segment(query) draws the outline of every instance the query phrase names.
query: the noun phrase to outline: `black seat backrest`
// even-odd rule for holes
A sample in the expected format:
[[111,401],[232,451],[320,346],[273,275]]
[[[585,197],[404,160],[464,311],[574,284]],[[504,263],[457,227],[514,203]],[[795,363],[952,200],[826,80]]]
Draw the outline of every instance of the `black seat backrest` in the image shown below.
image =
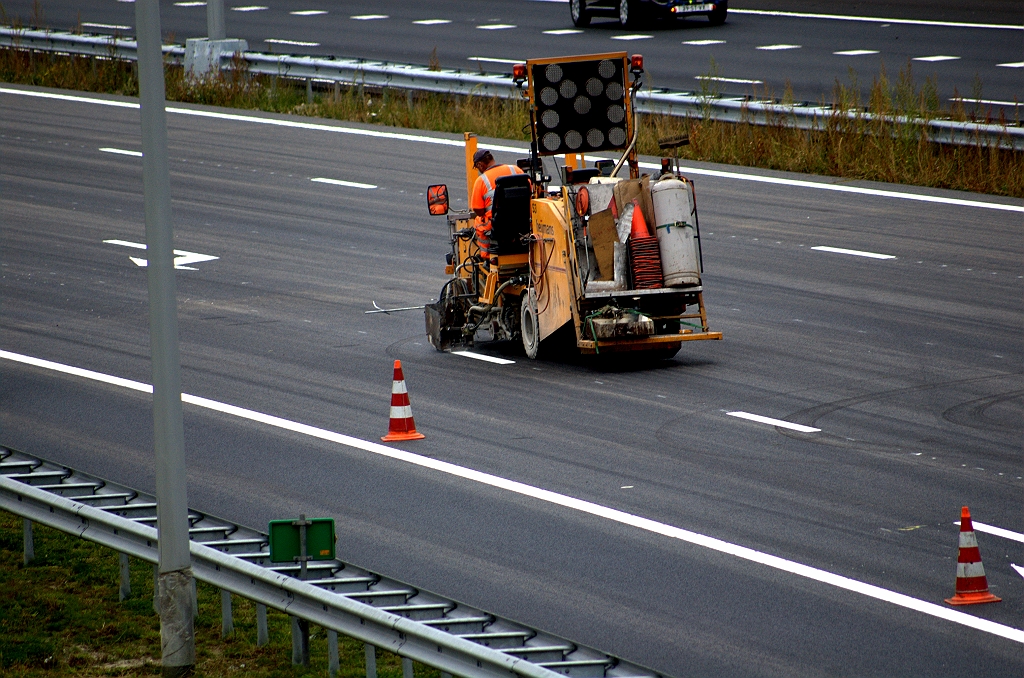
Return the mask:
[[528,253],[528,244],[521,238],[531,232],[531,201],[532,194],[529,177],[523,173],[498,178],[495,182],[495,190],[492,202],[491,240],[493,252],[500,255]]

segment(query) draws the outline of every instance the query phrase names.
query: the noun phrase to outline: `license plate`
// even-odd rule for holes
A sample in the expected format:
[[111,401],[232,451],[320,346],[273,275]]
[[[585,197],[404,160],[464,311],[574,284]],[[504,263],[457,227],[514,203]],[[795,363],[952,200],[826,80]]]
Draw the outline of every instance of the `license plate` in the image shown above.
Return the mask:
[[674,10],[678,13],[683,13],[696,12],[711,11],[715,6],[711,4],[694,4],[692,5],[677,5]]

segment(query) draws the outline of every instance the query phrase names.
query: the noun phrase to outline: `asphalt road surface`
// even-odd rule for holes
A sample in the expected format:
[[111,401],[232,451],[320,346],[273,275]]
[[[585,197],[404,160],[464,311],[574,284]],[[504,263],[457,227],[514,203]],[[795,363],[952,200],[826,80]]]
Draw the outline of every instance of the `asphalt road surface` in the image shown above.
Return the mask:
[[[432,350],[419,312],[364,315],[371,307],[416,305],[434,297],[443,282],[446,222],[426,216],[424,187],[443,180],[459,195],[463,149],[451,135],[268,115],[181,106],[168,115],[176,249],[192,262],[177,274],[184,392],[371,441],[386,432],[392,360],[402,359],[421,440],[402,449],[722,540],[725,551],[524,494],[189,405],[185,417],[190,506],[254,527],[301,512],[337,519],[340,558],[610,652],[673,676],[1020,676],[1024,666],[1024,581],[1009,565],[1024,565],[1021,442],[1024,420],[1022,200],[703,165],[691,167],[700,205],[710,322],[726,339],[686,344],[674,360],[651,366],[533,361],[497,347],[476,350],[515,361],[499,365]],[[129,101],[67,93],[66,100],[0,91],[0,327],[0,434],[0,443],[152,492],[152,419],[147,395],[16,361],[11,353],[149,383],[146,270],[130,259],[146,253],[127,244],[144,241],[138,109],[94,103]],[[1011,533],[977,532],[989,582],[1002,603],[965,608],[960,623],[893,603],[898,593],[939,607],[953,593],[960,506],[969,505],[976,521]],[[877,598],[730,553],[740,547],[891,591]],[[822,429],[808,434],[729,415],[744,412]],[[822,246],[896,257],[886,259],[813,249]]]
[[[398,0],[358,0],[343,3],[321,0],[225,0],[227,36],[247,39],[250,50],[359,57],[426,65],[434,55],[443,66],[510,73],[512,63],[530,58],[615,51],[643,52],[651,86],[683,90],[707,89],[724,93],[784,95],[788,83],[797,101],[830,101],[836,81],[861,88],[865,103],[871,84],[884,69],[892,81],[909,64],[919,87],[931,77],[944,106],[955,95],[969,100],[968,109],[1014,119],[1024,101],[1024,10],[1020,3],[1001,0],[964,2],[945,0],[887,3],[876,0],[841,4],[798,0],[733,0],[727,24],[712,28],[704,17],[621,30],[616,21],[600,19],[587,29],[573,29],[566,2],[544,0],[454,0],[415,4]],[[87,32],[134,34],[134,10],[131,0],[45,1],[41,18],[34,14],[32,0],[9,0],[4,3],[9,16],[62,29],[79,24]],[[161,19],[164,35],[178,42],[207,35],[205,2],[161,2]],[[790,16],[764,15],[764,11],[790,12]]]

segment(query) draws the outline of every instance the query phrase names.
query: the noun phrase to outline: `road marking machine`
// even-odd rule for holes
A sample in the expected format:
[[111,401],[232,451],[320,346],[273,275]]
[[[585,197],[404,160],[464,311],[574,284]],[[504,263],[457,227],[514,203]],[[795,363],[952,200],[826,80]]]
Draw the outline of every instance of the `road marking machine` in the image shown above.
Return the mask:
[[[471,212],[450,211],[447,185],[429,186],[427,194],[429,213],[447,216],[451,248],[445,273],[452,276],[443,286],[436,302],[425,306],[427,336],[433,346],[442,351],[490,341],[520,341],[530,359],[549,348],[571,346],[583,354],[642,352],[650,358],[671,358],[685,341],[722,339],[721,333],[710,331],[702,294],[702,256],[694,187],[671,158],[664,158],[659,176],[640,175],[636,157],[637,123],[633,102],[643,76],[643,56],[619,53],[530,60],[513,68],[513,78],[528,97],[532,138],[529,157],[516,162],[521,171],[494,180],[488,221]],[[467,188],[471,197],[478,172],[472,160],[478,146],[475,135],[466,134]],[[620,158],[598,160],[586,169],[584,156],[610,151]],[[553,161],[561,186],[549,189],[552,176],[545,174],[545,160]],[[686,137],[662,141],[662,148],[675,148],[687,142]],[[628,166],[629,178],[618,176]]]

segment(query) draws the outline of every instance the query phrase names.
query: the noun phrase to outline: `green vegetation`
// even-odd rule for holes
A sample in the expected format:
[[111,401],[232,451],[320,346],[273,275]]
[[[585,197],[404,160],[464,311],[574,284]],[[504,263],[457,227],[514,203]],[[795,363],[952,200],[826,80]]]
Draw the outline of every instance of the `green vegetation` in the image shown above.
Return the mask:
[[[934,143],[925,125],[892,123],[885,115],[925,120],[946,117],[961,121],[985,118],[980,110],[967,110],[960,102],[945,110],[940,104],[934,80],[916,85],[909,62],[893,82],[883,70],[875,79],[867,102],[860,102],[856,81],[847,86],[837,82],[831,97],[838,114],[824,118],[815,132],[786,127],[785,103],[793,99],[788,87],[779,110],[768,125],[721,122],[699,117],[642,116],[638,149],[641,154],[660,155],[656,139],[688,133],[692,144],[680,150],[683,159],[1012,196],[1024,198],[1024,152],[996,148],[980,137],[973,145],[961,146]],[[525,101],[374,89],[355,86],[317,91],[309,102],[304,82],[248,73],[243,61],[216,77],[199,83],[187,81],[180,66],[166,66],[167,100],[240,108],[446,132],[470,131],[488,137],[528,141],[528,113]],[[109,58],[98,59],[0,48],[0,81],[32,85],[135,96],[138,89],[133,63]],[[874,117],[846,115],[865,106]],[[981,84],[976,82],[971,98],[980,98]],[[705,85],[705,94],[716,93]]]
[[[132,598],[118,602],[118,553],[93,543],[38,525],[34,526],[35,559],[29,566],[22,566],[22,519],[0,510],[0,674],[8,678],[120,676],[152,676],[160,674],[159,620],[152,607],[153,583],[152,565],[131,560]],[[291,666],[290,620],[285,614],[268,609],[269,645],[257,648],[255,604],[233,596],[234,635],[221,640],[220,597],[217,589],[199,582],[198,589],[199,613],[195,623],[197,648],[197,676],[253,676],[259,678],[327,675],[327,634],[319,627],[311,627],[311,668]],[[365,677],[364,644],[339,636],[340,674],[341,678]],[[399,657],[378,650],[377,668],[380,678],[398,678],[403,674]],[[416,678],[439,678],[439,672],[416,664]]]

